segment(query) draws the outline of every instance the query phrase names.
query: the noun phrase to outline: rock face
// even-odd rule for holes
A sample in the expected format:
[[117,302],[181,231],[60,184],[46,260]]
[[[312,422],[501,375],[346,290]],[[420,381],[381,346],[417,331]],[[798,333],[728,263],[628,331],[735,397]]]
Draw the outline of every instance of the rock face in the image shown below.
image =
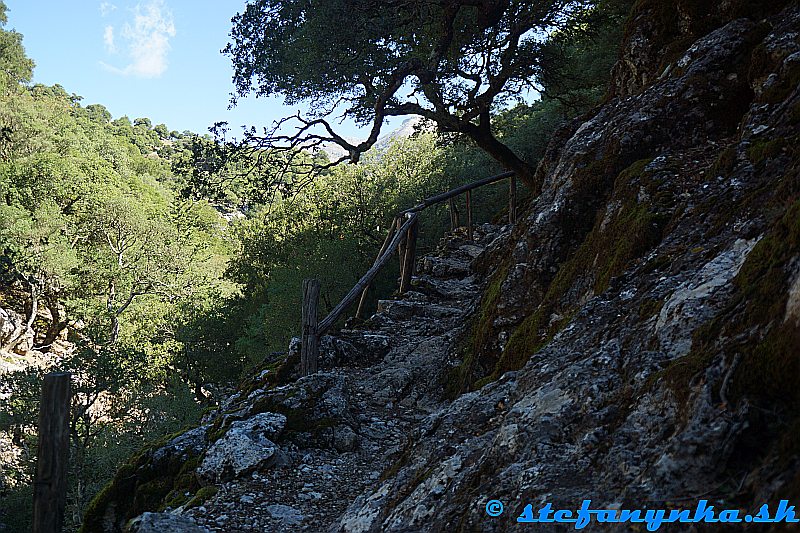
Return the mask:
[[[637,1],[607,103],[557,133],[536,174],[542,191],[514,227],[482,226],[471,243],[460,232],[445,237],[436,253],[422,259],[411,291],[401,299],[383,301],[371,320],[324,339],[320,373],[295,380],[296,352],[279,368],[265,368],[205,420],[188,447],[178,446],[181,436],[142,454],[94,505],[92,518],[104,532],[143,512],[170,508],[214,531],[510,531],[526,503],[574,510],[587,497],[599,508],[692,507],[702,496],[719,508],[757,510],[761,503],[800,497],[800,288],[800,5],[786,2]],[[181,477],[148,501],[141,489],[157,483],[152,471],[164,463]],[[505,503],[506,513],[493,519],[484,510],[490,498]],[[218,484],[216,494],[202,493],[201,482]]]
[[200,480],[209,483],[224,481],[238,477],[280,460],[280,448],[273,442],[283,430],[286,424],[286,416],[274,413],[261,413],[245,420],[233,422],[224,436],[209,447],[201,464],[197,469],[197,474]]
[[[394,475],[355,501],[339,522],[341,531],[503,531],[512,528],[525,503],[573,509],[590,496],[599,508],[618,508],[711,497],[722,507],[756,510],[761,502],[798,497],[797,394],[800,338],[790,295],[800,271],[800,216],[798,159],[800,12],[795,5],[766,20],[732,19],[698,38],[659,75],[649,77],[632,66],[618,65],[622,93],[567,133],[568,140],[554,146],[538,171],[543,191],[512,236],[504,253],[495,254],[482,270],[497,290],[485,292],[471,355],[472,389],[490,372],[495,380],[475,392],[469,392],[425,421]],[[646,31],[634,28],[622,57],[638,57]],[[490,498],[504,501],[512,517],[488,518],[483,507]]]

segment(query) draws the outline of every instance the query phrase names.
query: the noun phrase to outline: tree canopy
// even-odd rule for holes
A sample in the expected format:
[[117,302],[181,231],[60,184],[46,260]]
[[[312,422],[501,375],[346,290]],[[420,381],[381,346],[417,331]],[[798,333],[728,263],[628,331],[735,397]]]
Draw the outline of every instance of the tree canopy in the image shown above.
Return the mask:
[[2,1],[0,1],[0,88],[6,88],[16,83],[30,81],[34,65],[32,60],[26,56],[22,43],[22,35],[14,31],[3,30],[2,28],[7,22],[7,5]]
[[[258,138],[261,145],[276,150],[314,149],[326,143],[336,143],[348,152],[334,163],[359,160],[360,156],[377,142],[384,121],[391,116],[419,115],[435,123],[440,131],[464,134],[505,167],[515,171],[527,184],[532,185],[532,166],[500,140],[492,129],[492,112],[536,87],[536,80],[542,68],[543,49],[549,36],[575,25],[594,3],[590,0],[394,0],[386,1],[364,0],[250,0],[244,11],[233,18],[232,40],[224,50],[233,60],[236,95],[282,95],[288,104],[308,103],[311,112],[282,120]],[[368,138],[361,142],[352,142],[339,135],[332,124],[338,118],[349,118],[370,129]],[[255,132],[251,130],[249,141],[255,140]]]

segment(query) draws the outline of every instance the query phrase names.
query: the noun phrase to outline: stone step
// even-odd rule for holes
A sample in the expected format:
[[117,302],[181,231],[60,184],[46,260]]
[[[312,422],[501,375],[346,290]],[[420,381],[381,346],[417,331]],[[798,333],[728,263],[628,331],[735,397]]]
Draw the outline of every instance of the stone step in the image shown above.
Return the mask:
[[411,280],[414,291],[425,294],[430,300],[447,301],[460,301],[472,297],[476,288],[472,277],[461,279],[442,279],[426,275],[422,275]]
[[458,308],[452,307],[420,301],[398,300],[379,300],[377,313],[388,317],[394,320],[402,320],[409,319],[413,317],[421,317],[439,319],[456,317],[462,315],[462,310]]
[[458,277],[462,278],[467,277],[470,273],[470,259],[460,259],[449,256],[442,257],[434,256],[427,256],[421,259],[420,272],[444,279]]

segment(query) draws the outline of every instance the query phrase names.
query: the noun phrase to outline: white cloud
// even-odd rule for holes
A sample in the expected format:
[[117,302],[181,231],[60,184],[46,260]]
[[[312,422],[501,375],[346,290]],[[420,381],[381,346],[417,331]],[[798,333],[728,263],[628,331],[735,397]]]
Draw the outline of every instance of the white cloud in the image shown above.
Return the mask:
[[102,2],[100,5],[100,12],[102,17],[106,16],[112,12],[117,9],[117,6],[108,2]]
[[[137,4],[133,11],[133,21],[125,23],[120,32],[121,39],[125,44],[130,63],[123,68],[102,64],[109,70],[118,74],[147,78],[158,77],[166,71],[168,66],[167,55],[170,48],[169,39],[175,36],[176,32],[171,12],[162,0],[152,0],[145,4]],[[108,47],[108,36],[111,36],[113,45],[113,27],[108,26],[104,35],[104,40]]]
[[114,40],[114,30],[113,26],[105,26],[103,38],[106,50],[112,54],[116,52],[116,48]]

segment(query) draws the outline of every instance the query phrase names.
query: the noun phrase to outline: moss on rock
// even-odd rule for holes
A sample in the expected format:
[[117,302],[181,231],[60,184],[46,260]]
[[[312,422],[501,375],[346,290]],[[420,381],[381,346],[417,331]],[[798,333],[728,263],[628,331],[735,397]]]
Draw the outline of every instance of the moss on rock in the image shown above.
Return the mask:
[[[635,261],[660,242],[664,226],[669,221],[668,209],[672,195],[660,191],[661,182],[646,169],[653,159],[647,158],[635,162],[617,175],[608,209],[598,212],[594,225],[574,254],[562,264],[551,282],[540,304],[513,332],[490,374],[474,383],[474,389],[499,378],[504,372],[521,368],[533,353],[545,345],[568,324],[586,298],[605,291],[614,277],[620,275]],[[485,291],[480,314],[481,318],[473,329],[473,335],[476,340],[492,331],[486,325],[492,320],[497,287],[495,279]],[[609,170],[609,162],[600,159],[589,165],[575,175],[576,189],[590,191],[598,177]],[[643,192],[649,200],[645,202],[639,200]]]
[[471,328],[471,334],[464,344],[459,348],[462,358],[461,363],[446,374],[444,386],[446,397],[453,399],[462,393],[471,389],[476,378],[480,374],[478,354],[490,341],[494,328],[494,321],[497,317],[497,304],[500,297],[502,285],[507,278],[510,266],[507,261],[494,271],[489,283],[482,296],[480,306]]
[[194,496],[185,504],[184,509],[190,509],[201,505],[213,497],[218,493],[218,487],[211,485],[200,488]]
[[186,432],[180,432],[165,437],[152,444],[147,446],[119,468],[114,477],[93,499],[85,511],[80,533],[115,532],[121,531],[127,521],[147,511],[156,511],[164,508],[164,500],[169,499],[175,502],[176,495],[184,491],[195,491],[200,487],[192,471],[198,456],[187,453],[166,454],[159,461],[155,461],[155,453],[163,448],[171,441]]
[[719,176],[727,176],[731,173],[735,166],[737,161],[737,151],[735,146],[729,146],[720,153],[710,170],[710,174],[714,177]]
[[639,307],[639,315],[641,320],[646,320],[650,318],[659,314],[664,304],[664,300],[658,299],[646,299],[642,301]]
[[746,399],[774,408],[779,407],[795,413],[800,406],[800,390],[797,386],[797,377],[800,373],[800,354],[796,351],[800,343],[800,327],[795,320],[784,320],[790,277],[793,272],[793,265],[800,253],[800,199],[786,209],[785,213],[751,251],[734,280],[735,292],[727,307],[712,320],[695,331],[691,351],[651,378],[653,384],[661,377],[673,391],[680,405],[688,401],[695,378],[703,373],[717,356],[724,356],[731,362],[736,355],[741,359],[733,374],[727,394],[728,401],[737,402]]
[[755,397],[770,403],[782,403],[794,409],[800,408],[800,389],[796,385],[800,370],[800,353],[796,350],[800,344],[800,328],[795,320],[784,320],[789,285],[794,261],[800,254],[800,200],[797,200],[768,234],[761,240],[748,257],[735,281],[738,291],[745,303],[745,320],[737,329],[744,331],[756,325],[771,325],[768,333],[751,347],[744,347],[742,362],[738,368],[731,385],[732,398]]
[[786,138],[774,138],[776,139],[761,140],[755,141],[748,147],[747,152],[748,158],[755,166],[766,160],[776,158],[788,145]]
[[503,355],[506,364],[496,369],[496,373],[520,367],[535,350],[566,325],[565,316],[569,317],[588,294],[599,294],[607,289],[612,278],[622,273],[634,259],[640,257],[660,241],[662,229],[667,218],[652,208],[657,202],[640,203],[638,199],[639,189],[634,183],[645,186],[646,168],[652,158],[635,162],[619,174],[615,182],[615,193],[613,198],[622,204],[612,213],[599,213],[593,229],[570,259],[562,265],[550,285],[539,309],[527,319],[513,335]]

